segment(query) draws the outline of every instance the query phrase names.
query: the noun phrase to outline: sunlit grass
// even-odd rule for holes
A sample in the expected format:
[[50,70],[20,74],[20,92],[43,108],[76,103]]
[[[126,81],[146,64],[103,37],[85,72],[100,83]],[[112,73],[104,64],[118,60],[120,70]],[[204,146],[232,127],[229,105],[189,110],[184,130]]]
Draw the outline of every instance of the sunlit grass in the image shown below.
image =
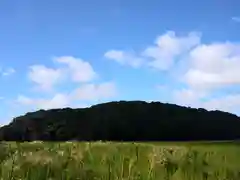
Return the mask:
[[92,180],[96,179],[117,180],[168,180],[226,180],[240,180],[240,145],[232,143],[140,143],[114,143],[108,142],[80,143],[74,142],[60,143],[42,142],[20,143],[11,142],[9,143],[2,142],[0,146],[0,179],[16,179],[42,180],[46,179],[59,180]]

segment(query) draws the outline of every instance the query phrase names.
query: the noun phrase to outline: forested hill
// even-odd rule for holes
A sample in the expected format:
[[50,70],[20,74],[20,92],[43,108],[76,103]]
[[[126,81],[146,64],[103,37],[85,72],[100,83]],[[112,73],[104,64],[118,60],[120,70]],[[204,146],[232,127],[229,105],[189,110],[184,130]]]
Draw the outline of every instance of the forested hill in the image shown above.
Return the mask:
[[65,109],[42,110],[24,115],[16,118],[8,125],[4,126],[0,129],[0,140],[12,140],[16,141],[25,140],[46,140],[51,141],[55,140],[59,141],[70,140],[88,140],[145,141],[160,141],[165,140],[169,141],[188,140],[235,140],[240,138],[240,118],[232,114],[219,111],[207,111],[203,109],[198,109],[188,108],[170,104],[165,104],[158,102],[147,103],[142,101],[122,101],[118,102],[112,102],[96,105],[89,108],[77,109],[63,108]]

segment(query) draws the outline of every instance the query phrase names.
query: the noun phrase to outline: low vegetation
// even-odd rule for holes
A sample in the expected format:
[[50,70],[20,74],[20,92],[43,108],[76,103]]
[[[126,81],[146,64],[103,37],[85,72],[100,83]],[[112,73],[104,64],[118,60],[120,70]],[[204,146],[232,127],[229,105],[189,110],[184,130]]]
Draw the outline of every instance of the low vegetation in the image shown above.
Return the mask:
[[102,180],[240,180],[240,146],[236,143],[154,143],[125,143],[97,142],[91,143],[67,142],[63,143],[43,142],[18,143],[8,142],[2,142],[0,146],[0,175],[1,179],[6,180],[14,179],[15,180],[43,180],[47,179],[56,180],[95,180],[93,179]]

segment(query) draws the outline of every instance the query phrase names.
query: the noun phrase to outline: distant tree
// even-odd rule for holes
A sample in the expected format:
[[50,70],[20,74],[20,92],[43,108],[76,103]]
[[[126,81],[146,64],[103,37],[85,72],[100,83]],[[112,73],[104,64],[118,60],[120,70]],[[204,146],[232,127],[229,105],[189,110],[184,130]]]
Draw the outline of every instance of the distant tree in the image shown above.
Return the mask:
[[96,105],[90,108],[76,109],[65,108],[63,109],[54,109],[46,111],[42,110],[34,112],[28,113],[26,115],[15,118],[10,124],[0,128],[0,140],[13,141],[29,141],[36,140],[59,141],[65,141],[74,139],[81,141],[109,140],[114,141],[181,141],[204,140],[235,140],[240,138],[240,117],[229,113],[218,111],[208,111],[202,108],[196,109],[183,107],[172,104],[165,104],[158,102],[147,103],[142,101],[121,101],[119,102],[112,102]]

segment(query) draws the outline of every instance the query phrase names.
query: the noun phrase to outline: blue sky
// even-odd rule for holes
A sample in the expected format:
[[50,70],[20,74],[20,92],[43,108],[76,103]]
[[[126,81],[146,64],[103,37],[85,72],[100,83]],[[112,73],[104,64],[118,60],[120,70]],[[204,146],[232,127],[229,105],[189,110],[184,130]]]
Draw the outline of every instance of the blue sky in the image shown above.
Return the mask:
[[70,106],[71,107],[84,107],[101,102],[116,100],[138,100],[170,102],[193,107],[203,107],[209,109],[218,109],[240,114],[240,85],[240,2],[236,0],[226,0],[218,1],[214,0],[192,1],[188,0],[178,1],[159,1],[155,0],[149,1],[105,0],[101,1],[63,0],[40,1],[32,0],[21,1],[17,0],[0,0],[0,124],[6,124],[14,117],[41,108],[46,109]]

